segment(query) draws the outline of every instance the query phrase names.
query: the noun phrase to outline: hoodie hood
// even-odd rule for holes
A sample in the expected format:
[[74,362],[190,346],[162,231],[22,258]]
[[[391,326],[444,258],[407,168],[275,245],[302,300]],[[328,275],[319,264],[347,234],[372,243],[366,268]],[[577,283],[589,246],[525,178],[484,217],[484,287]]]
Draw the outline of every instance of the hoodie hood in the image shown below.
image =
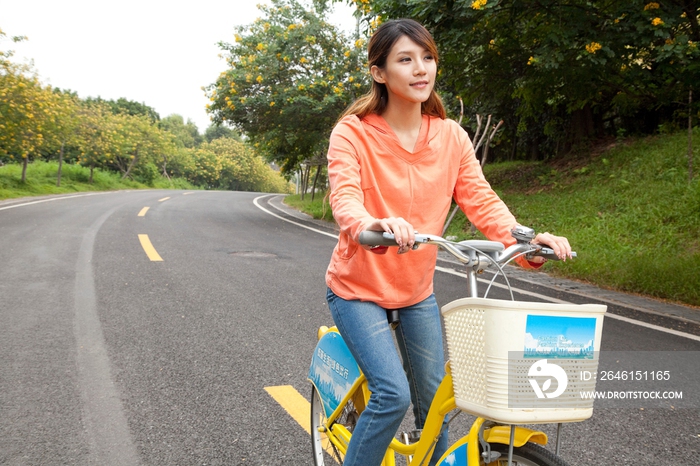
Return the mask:
[[390,126],[382,116],[377,114],[371,114],[364,117],[361,121],[390,140],[395,151],[400,152],[396,154],[408,161],[415,161],[418,156],[425,155],[424,151],[430,147],[432,141],[438,138],[445,121],[437,117],[433,117],[424,114],[421,127],[413,153],[406,151],[401,145],[398,137]]

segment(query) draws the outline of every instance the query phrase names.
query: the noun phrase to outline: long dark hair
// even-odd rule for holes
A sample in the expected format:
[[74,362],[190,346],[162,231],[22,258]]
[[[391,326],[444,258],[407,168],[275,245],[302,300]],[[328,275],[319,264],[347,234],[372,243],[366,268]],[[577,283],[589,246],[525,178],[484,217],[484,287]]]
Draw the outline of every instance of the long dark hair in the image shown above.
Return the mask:
[[[368,65],[370,70],[373,65],[383,69],[389,54],[393,46],[401,37],[406,36],[414,42],[429,51],[438,64],[438,54],[437,47],[429,31],[419,23],[410,19],[396,19],[382,24],[375,32],[370,39],[368,47]],[[361,118],[373,113],[381,115],[384,111],[388,103],[388,94],[385,84],[372,80],[372,86],[370,92],[357,100],[342,114],[341,119],[348,115],[356,115]],[[440,98],[434,89],[429,98],[421,104],[421,113],[446,119],[446,112]]]

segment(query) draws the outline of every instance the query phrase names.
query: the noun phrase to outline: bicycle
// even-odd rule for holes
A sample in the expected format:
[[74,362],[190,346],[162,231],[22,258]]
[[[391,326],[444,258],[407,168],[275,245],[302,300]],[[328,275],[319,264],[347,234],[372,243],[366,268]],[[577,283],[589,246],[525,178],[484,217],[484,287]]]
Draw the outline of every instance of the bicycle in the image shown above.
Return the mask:
[[[554,260],[558,259],[551,249],[531,244],[535,231],[524,227],[517,227],[511,232],[518,243],[506,249],[502,243],[478,240],[453,242],[439,236],[417,234],[414,247],[424,244],[435,245],[450,253],[466,266],[469,297],[454,301],[442,307],[450,359],[446,365],[446,374],[433,398],[423,430],[400,434],[401,440],[393,439],[383,461],[383,466],[395,466],[397,454],[405,456],[408,466],[427,464],[442,430],[445,417],[453,410],[464,411],[477,416],[467,435],[454,442],[438,462],[438,466],[512,465],[523,466],[567,466],[559,455],[559,430],[561,423],[585,420],[592,415],[592,400],[574,400],[564,397],[556,405],[548,404],[540,409],[509,407],[532,398],[532,393],[548,401],[568,384],[557,376],[555,392],[546,391],[552,387],[549,382],[539,385],[537,372],[548,364],[535,350],[535,363],[524,354],[533,348],[525,349],[520,357],[507,361],[514,364],[515,379],[504,379],[504,372],[509,372],[503,361],[505,340],[523,331],[522,327],[509,330],[499,324],[485,329],[491,341],[473,343],[475,330],[483,341],[484,317],[502,322],[522,321],[522,316],[543,316],[559,313],[586,325],[595,345],[581,350],[592,356],[599,346],[606,305],[568,305],[516,302],[503,267],[518,256],[540,256]],[[311,434],[314,465],[319,466],[341,464],[355,425],[369,398],[366,380],[335,327],[318,329],[318,340],[309,373],[311,385]],[[478,298],[476,275],[489,267],[499,269],[483,296],[488,293],[497,276],[502,274],[510,291],[511,301]],[[393,235],[377,232],[362,232],[359,243],[372,247],[396,246]],[[549,442],[546,433],[521,426],[520,424],[558,423],[555,453],[543,447]],[[597,366],[597,357],[582,357],[581,352],[576,354],[576,364],[567,371],[594,370]],[[388,312],[389,324],[394,328],[401,323],[396,312]],[[590,389],[590,382],[579,381],[574,389]],[[489,344],[492,348],[488,354],[480,350]],[[483,359],[489,367],[484,369]]]

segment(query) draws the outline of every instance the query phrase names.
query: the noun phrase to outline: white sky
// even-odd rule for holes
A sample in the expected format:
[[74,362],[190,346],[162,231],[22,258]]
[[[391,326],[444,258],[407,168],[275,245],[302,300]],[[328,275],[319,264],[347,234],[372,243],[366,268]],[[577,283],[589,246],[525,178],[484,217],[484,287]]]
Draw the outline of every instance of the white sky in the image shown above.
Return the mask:
[[[82,98],[99,96],[108,100],[122,97],[151,106],[163,117],[174,114],[193,120],[202,134],[210,123],[205,107],[208,101],[200,87],[210,85],[226,67],[217,41],[233,42],[234,26],[249,24],[262,15],[255,5],[269,2],[265,0],[199,0],[195,1],[133,0],[110,1],[98,0],[0,0],[0,27],[8,36],[0,47],[15,51],[14,61],[21,62],[32,60],[42,82],[60,88],[75,91]],[[352,31],[354,21],[350,8],[339,4],[330,22]],[[28,41],[13,44],[8,38],[17,35],[28,36]]]

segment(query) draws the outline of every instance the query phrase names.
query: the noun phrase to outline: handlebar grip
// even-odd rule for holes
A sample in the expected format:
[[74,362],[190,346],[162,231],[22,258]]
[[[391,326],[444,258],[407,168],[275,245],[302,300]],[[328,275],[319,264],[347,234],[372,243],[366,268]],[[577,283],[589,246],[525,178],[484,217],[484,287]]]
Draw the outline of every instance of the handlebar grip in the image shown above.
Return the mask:
[[374,246],[398,246],[395,240],[393,234],[383,232],[375,231],[362,231],[359,236],[359,243],[363,245]]
[[[532,254],[534,256],[538,256],[543,257],[549,260],[560,260],[558,257],[551,248],[545,247],[541,247],[538,251]],[[572,251],[571,255],[573,256],[571,257],[577,257],[577,256],[576,252]]]

